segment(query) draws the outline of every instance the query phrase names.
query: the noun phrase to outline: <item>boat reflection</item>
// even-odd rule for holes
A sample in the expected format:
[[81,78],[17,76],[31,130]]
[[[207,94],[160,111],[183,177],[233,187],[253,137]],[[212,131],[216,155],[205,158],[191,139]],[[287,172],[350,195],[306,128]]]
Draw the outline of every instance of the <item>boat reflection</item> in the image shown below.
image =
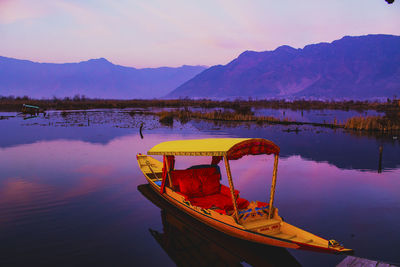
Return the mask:
[[148,184],[138,185],[138,190],[150,201],[161,209],[161,216],[163,227],[163,233],[149,228],[150,233],[174,262],[179,266],[240,266],[244,263],[254,266],[302,266],[286,249],[253,243],[226,235],[199,222],[171,205],[161,198],[150,188]]

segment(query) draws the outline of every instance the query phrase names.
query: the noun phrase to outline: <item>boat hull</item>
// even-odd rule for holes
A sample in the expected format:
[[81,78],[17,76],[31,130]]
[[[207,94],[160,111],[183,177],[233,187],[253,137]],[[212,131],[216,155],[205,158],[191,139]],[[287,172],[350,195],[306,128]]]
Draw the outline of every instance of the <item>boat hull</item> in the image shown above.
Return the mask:
[[217,230],[234,237],[249,241],[267,245],[295,249],[307,250],[311,251],[336,254],[342,253],[335,250],[329,248],[325,248],[296,242],[292,242],[288,240],[283,240],[258,233],[252,232],[248,230],[240,228],[236,226],[223,222],[201,213],[194,209],[189,207],[181,202],[170,196],[167,193],[161,194],[158,186],[150,182],[149,184],[154,191],[161,197],[166,201],[180,210],[184,212],[193,218]]
[[[328,246],[328,240],[322,238],[307,232],[301,229],[282,221],[276,213],[280,220],[275,220],[279,227],[287,232],[295,233],[300,236],[303,235],[303,239],[295,238],[292,240],[278,237],[271,231],[262,232],[249,228],[237,223],[232,216],[217,213],[215,211],[194,206],[181,195],[166,186],[164,193],[160,193],[160,186],[158,174],[162,167],[161,163],[150,157],[143,155],[138,155],[138,161],[139,165],[152,190],[169,203],[193,218],[219,231],[231,236],[241,239],[262,244],[287,248],[307,250],[326,253],[340,254],[341,253],[352,253],[352,250],[341,247],[334,247]],[[306,242],[305,236],[312,242]],[[149,166],[153,163],[153,167]],[[300,240],[305,242],[298,242]]]

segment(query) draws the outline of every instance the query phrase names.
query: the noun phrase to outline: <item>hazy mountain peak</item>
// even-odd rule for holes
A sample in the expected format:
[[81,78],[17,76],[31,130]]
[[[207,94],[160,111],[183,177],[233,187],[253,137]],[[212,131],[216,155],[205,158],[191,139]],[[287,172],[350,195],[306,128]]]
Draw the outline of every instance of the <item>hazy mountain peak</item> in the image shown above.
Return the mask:
[[400,95],[400,36],[378,34],[363,36],[346,36],[331,43],[323,43],[308,45],[301,49],[295,49],[289,46],[281,46],[273,51],[258,52],[252,51],[245,51],[227,65],[209,68],[173,91],[167,96],[172,98],[181,97],[203,97],[226,98],[242,97],[269,98],[344,98],[364,99],[393,97],[395,95]]
[[88,63],[103,64],[108,64],[115,65],[106,59],[102,57],[100,58],[94,59],[90,59],[86,61],[82,61],[81,63],[86,63],[84,62]]
[[116,99],[139,98],[155,98],[160,97],[170,92],[178,86],[196,75],[206,68],[197,66],[190,66],[175,68],[166,67],[162,68],[158,68],[138,69],[116,65],[104,58],[91,59],[77,63],[67,63],[63,64],[53,63],[37,63],[29,61],[9,58],[4,57],[0,57],[0,96],[6,96],[10,95],[19,96],[28,96],[38,98],[46,98],[72,96],[78,94],[93,98],[107,98]]
[[291,53],[296,51],[296,49],[290,46],[286,45],[281,45],[283,46],[280,46],[273,51],[278,52],[287,52]]

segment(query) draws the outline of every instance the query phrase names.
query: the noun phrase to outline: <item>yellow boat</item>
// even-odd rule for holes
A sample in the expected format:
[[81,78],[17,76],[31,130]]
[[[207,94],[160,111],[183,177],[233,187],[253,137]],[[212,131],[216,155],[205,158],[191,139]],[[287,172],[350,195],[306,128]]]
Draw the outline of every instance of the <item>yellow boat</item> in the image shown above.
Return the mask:
[[[194,218],[222,232],[235,237],[258,243],[281,247],[331,253],[352,253],[351,249],[345,248],[334,240],[327,240],[285,222],[278,214],[278,210],[274,205],[274,197],[280,148],[272,142],[266,139],[244,138],[212,138],[208,139],[168,141],[158,144],[148,151],[148,155],[138,154],[137,158],[139,166],[152,189],[167,201]],[[249,201],[239,197],[239,191],[234,189],[230,167],[229,160],[236,160],[247,155],[262,155],[260,154],[274,155],[274,164],[269,204],[259,201]],[[178,170],[174,168],[175,156],[212,156],[211,164],[193,166],[185,170]],[[221,175],[218,164],[222,159],[224,160],[229,187],[220,183]],[[163,162],[157,160],[149,155],[163,155]]]
[[161,209],[161,213],[162,231],[149,228],[150,234],[178,266],[243,266],[243,261],[251,266],[301,266],[294,256],[289,253],[287,249],[279,247],[268,246],[229,236],[204,224],[171,205],[152,190],[148,184],[142,184],[137,187],[138,191],[148,200]]

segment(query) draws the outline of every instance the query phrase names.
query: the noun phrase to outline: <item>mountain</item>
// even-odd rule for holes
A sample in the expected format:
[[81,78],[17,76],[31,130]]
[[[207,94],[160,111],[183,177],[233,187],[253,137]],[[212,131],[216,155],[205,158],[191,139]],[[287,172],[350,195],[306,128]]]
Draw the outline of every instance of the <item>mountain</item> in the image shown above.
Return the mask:
[[258,52],[247,51],[226,65],[218,65],[209,68],[183,84],[169,94],[167,98],[187,97],[204,98],[233,98],[237,97],[268,98],[305,98],[336,99],[340,98],[361,99],[382,98],[400,96],[400,36],[386,35],[366,35],[368,36],[351,37],[347,36],[331,43],[321,43],[306,46],[302,49],[295,49],[289,46],[282,46],[273,51]]
[[78,94],[93,98],[106,98],[117,99],[140,98],[155,98],[163,96],[205,69],[203,66],[184,66],[176,68],[167,67],[138,69],[130,67],[126,67],[115,65],[103,58],[89,60],[77,63],[54,64],[52,63],[37,63],[25,60],[21,60],[4,57],[0,57],[0,95],[5,96],[11,95],[18,96],[26,95],[35,98],[46,98],[72,96]]

